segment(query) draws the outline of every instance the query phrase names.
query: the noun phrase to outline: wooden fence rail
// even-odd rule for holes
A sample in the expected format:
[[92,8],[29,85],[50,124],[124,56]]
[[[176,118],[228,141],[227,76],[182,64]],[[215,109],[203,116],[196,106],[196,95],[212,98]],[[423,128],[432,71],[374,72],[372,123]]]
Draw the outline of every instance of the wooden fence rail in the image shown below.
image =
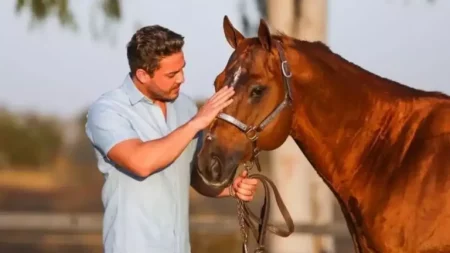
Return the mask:
[[[63,232],[94,233],[100,233],[102,228],[102,214],[94,213],[90,214],[56,213],[0,212],[0,231],[43,231],[54,232],[59,231]],[[192,230],[209,231],[215,233],[228,233],[239,230],[237,217],[229,216],[198,215],[190,217],[190,226]],[[335,237],[348,237],[349,234],[345,223],[334,223],[330,224],[295,224],[295,233],[301,233],[317,235],[331,235]]]

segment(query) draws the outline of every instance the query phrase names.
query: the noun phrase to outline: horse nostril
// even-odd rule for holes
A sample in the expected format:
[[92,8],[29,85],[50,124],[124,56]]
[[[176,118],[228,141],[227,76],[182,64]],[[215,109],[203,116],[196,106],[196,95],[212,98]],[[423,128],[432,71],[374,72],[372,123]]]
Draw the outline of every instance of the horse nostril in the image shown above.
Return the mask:
[[220,161],[217,156],[213,156],[211,157],[210,166],[211,176],[213,180],[219,180],[221,173],[221,165]]

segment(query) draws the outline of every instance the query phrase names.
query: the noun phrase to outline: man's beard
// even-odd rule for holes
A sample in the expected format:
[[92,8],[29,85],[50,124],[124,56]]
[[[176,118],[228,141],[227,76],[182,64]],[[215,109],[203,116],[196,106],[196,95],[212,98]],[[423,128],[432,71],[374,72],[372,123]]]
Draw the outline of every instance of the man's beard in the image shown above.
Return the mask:
[[153,99],[163,102],[171,102],[175,101],[178,97],[178,95],[173,98],[167,96],[163,94],[161,94],[153,93],[152,95]]

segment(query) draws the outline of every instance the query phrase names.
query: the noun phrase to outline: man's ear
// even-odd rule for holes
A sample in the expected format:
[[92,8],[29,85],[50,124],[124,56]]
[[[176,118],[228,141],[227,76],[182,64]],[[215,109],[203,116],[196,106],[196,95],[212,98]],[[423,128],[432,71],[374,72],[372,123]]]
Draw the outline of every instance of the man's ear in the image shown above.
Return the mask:
[[234,27],[230,21],[227,15],[224,16],[223,25],[224,33],[227,40],[230,45],[234,50],[242,40],[246,38],[236,29]]
[[137,69],[135,73],[135,76],[140,82],[145,83],[149,82],[149,81],[151,77],[145,70],[141,69]]

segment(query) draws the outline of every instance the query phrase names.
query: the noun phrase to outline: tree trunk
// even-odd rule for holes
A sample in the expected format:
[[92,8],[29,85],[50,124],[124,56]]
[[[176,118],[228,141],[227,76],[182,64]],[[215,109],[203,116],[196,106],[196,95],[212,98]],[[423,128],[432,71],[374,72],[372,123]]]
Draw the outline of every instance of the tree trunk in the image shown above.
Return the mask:
[[[295,223],[301,223],[324,224],[333,222],[333,212],[334,200],[333,195],[314,170],[296,145],[291,137],[279,148],[269,153],[271,166],[271,175],[280,191],[293,218]],[[268,22],[271,28],[302,40],[326,42],[327,0],[305,0],[301,1],[291,0],[267,0]],[[270,252],[303,253],[335,252],[333,237],[328,235],[320,236],[314,236],[306,234],[296,233],[286,238],[271,235],[268,239]],[[282,218],[275,205],[272,205],[271,220],[282,223]]]

